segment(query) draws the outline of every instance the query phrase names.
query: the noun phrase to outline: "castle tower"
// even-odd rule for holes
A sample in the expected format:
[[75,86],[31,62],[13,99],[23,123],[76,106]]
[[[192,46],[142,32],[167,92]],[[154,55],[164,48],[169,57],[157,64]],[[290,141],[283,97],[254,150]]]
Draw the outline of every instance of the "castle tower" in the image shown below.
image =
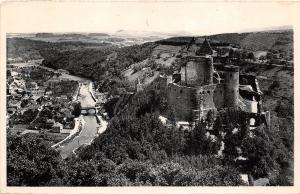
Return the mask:
[[210,56],[206,58],[205,70],[204,79],[204,84],[207,85],[213,84],[213,74],[214,70],[213,63],[213,58]]
[[[183,67],[181,75],[183,79],[184,76],[185,83],[186,85],[191,86],[200,86],[213,84],[213,74],[214,70],[213,65],[213,58],[212,56],[214,52],[208,40],[206,38],[200,47],[195,43],[195,39],[193,38],[190,43],[187,47],[187,51],[191,51],[190,52],[187,56],[182,59],[184,64]],[[194,46],[193,49],[190,47]]]
[[213,58],[210,56],[196,56],[194,59],[196,71],[197,77],[197,84],[198,86],[207,85],[213,84]]
[[229,66],[225,66],[224,72],[225,76],[224,80],[225,82],[225,92],[224,97],[225,107],[238,107],[239,88],[239,68],[240,67],[231,65]]
[[197,70],[198,78],[203,79],[200,81],[201,85],[208,85],[213,84],[213,57],[212,59],[213,50],[211,46],[209,41],[205,38],[205,39],[201,46],[196,52],[196,56],[198,56],[200,57],[197,57],[196,62],[198,63]]

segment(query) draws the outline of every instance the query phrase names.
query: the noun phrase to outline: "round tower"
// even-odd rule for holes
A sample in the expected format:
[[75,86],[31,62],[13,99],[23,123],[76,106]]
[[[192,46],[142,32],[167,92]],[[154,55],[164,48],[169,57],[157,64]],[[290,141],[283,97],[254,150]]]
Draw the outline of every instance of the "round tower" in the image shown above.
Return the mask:
[[224,78],[225,84],[224,103],[225,107],[238,107],[239,88],[239,68],[238,66],[228,65],[230,66],[225,66],[224,71],[225,76]]

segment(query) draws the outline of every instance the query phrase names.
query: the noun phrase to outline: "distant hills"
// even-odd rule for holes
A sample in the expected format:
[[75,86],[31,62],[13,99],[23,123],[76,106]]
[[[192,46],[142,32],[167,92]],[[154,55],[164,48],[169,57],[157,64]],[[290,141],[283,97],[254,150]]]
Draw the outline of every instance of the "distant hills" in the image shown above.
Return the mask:
[[[114,33],[102,33],[98,32],[88,33],[53,33],[19,34],[8,34],[7,38],[16,37],[21,37],[28,38],[32,40],[37,40],[49,42],[61,42],[78,41],[90,43],[110,43],[121,47],[126,46],[130,46],[136,44],[142,44],[146,42],[151,42],[156,41],[161,44],[174,45],[182,45],[187,44],[194,35],[190,33],[183,31],[171,33],[166,33],[150,31],[140,31],[124,30],[120,29]],[[242,48],[254,51],[277,50],[281,52],[289,53],[293,52],[293,31],[290,26],[284,26],[280,27],[263,29],[262,31],[235,33],[227,33],[204,36],[195,36],[200,44],[205,37],[210,39],[216,43],[220,42],[238,45]]]
[[[255,51],[268,50],[276,50],[288,53],[293,52],[293,30],[274,30],[270,31],[255,32],[239,33],[229,33],[219,34],[207,36],[200,36],[196,37],[200,45],[204,38],[208,38],[212,40],[212,42],[217,43],[226,43],[238,45],[242,48],[249,50]],[[192,37],[188,36],[182,37],[173,37],[158,41],[159,43],[169,45],[183,45],[188,44]]]

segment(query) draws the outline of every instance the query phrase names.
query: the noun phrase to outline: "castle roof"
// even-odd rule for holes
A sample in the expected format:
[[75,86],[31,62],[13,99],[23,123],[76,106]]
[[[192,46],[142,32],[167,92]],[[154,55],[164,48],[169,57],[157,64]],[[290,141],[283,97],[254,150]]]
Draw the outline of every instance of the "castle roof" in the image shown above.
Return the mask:
[[206,55],[211,55],[213,54],[213,50],[211,46],[209,41],[205,38],[205,39],[200,48],[196,51],[196,55],[204,55],[208,54]]
[[196,38],[194,37],[193,37],[188,44],[187,43],[185,50],[186,48],[186,51],[190,52],[194,52],[195,53],[198,48],[198,46],[196,42]]

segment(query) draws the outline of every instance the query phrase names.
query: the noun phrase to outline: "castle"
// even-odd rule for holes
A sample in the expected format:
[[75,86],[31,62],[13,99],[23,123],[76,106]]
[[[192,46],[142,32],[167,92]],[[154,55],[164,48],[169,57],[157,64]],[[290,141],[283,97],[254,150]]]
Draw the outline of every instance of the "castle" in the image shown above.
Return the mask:
[[220,110],[238,110],[248,114],[249,116],[249,125],[255,127],[263,122],[268,126],[269,124],[270,116],[269,112],[262,112],[262,93],[259,88],[258,82],[255,76],[249,75],[240,75],[238,66],[228,65],[223,64],[216,70],[214,66],[214,60],[217,56],[216,52],[212,48],[209,41],[205,39],[201,46],[196,45],[194,38],[190,43],[182,49],[180,59],[181,66],[179,71],[170,76],[160,76],[158,80],[159,85],[165,89],[167,94],[167,101],[174,111],[176,121],[183,121],[196,123],[207,118],[208,114],[217,112]]

